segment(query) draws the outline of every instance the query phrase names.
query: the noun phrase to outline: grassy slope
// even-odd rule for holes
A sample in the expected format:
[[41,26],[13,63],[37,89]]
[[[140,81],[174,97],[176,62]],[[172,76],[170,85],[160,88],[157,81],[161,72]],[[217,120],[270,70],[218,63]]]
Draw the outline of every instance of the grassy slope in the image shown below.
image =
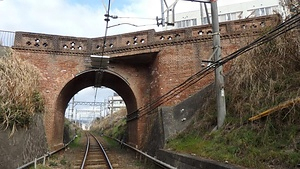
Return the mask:
[[286,108],[276,111],[268,116],[250,123],[247,118],[260,113],[282,103],[296,98],[300,96],[300,57],[299,51],[300,37],[299,32],[289,33],[254,50],[235,60],[231,71],[228,76],[226,84],[227,118],[223,128],[216,132],[211,132],[216,123],[215,99],[211,98],[202,105],[202,110],[196,120],[186,131],[182,133],[175,139],[168,142],[167,148],[182,152],[195,154],[204,157],[240,165],[252,168],[271,168],[272,165],[276,168],[293,168],[300,163],[300,106],[296,103]]
[[44,112],[44,103],[38,88],[40,75],[35,67],[30,64],[25,62],[14,56],[13,57],[10,48],[1,48],[2,52],[0,58],[0,80],[1,78],[0,87],[0,127],[5,128],[3,129],[11,128],[13,133],[17,127],[24,127],[28,126],[34,113],[40,113]]
[[98,119],[92,123],[91,130],[95,132],[99,131],[104,132],[105,135],[108,135],[113,137],[114,138],[118,138],[118,139],[122,138],[125,133],[126,129],[126,113],[127,113],[125,109],[119,111],[114,113],[114,114],[107,117],[103,119]]

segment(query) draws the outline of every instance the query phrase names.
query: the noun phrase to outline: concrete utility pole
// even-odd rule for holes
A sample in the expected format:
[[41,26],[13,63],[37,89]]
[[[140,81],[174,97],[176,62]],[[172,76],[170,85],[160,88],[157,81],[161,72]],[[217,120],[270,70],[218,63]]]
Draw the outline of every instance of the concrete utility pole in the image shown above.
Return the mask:
[[[213,60],[216,64],[221,57],[220,35],[219,28],[218,9],[217,4],[217,0],[184,0],[187,1],[204,3],[208,23],[210,24],[209,16],[207,8],[206,3],[210,3],[211,5],[212,24],[213,34],[213,48],[214,58]],[[217,100],[217,125],[215,129],[213,130],[221,128],[224,122],[226,114],[226,106],[225,99],[224,82],[223,69],[222,65],[218,66],[215,69],[215,89]]]
[[162,14],[161,22],[163,28],[165,26],[165,22],[164,9],[164,2],[165,1],[161,0],[161,16]]
[[[217,129],[221,128],[224,122],[226,114],[226,108],[225,97],[224,84],[223,69],[222,64],[215,69],[215,88],[217,100],[217,115],[218,113],[217,122]],[[221,57],[220,35],[219,28],[218,9],[217,4],[217,0],[210,0],[211,4],[212,21],[213,33],[213,40],[214,58],[214,62],[217,62]]]

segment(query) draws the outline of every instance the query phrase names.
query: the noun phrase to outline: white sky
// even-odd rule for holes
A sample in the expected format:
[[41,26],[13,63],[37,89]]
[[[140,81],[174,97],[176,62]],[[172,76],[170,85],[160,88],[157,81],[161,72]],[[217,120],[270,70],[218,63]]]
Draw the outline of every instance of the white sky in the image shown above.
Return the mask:
[[[104,15],[106,12],[104,8],[108,4],[108,0],[29,0],[4,0],[0,2],[0,30],[13,31],[23,31],[71,36],[84,37],[99,37],[104,35],[105,24],[104,19]],[[152,18],[152,20],[122,19],[111,19],[109,25],[113,25],[121,23],[130,23],[138,25],[151,25],[153,26],[141,27],[126,26],[124,25],[108,29],[108,35],[121,34],[121,33],[130,32],[142,29],[155,29],[159,30],[156,25],[156,16],[160,17],[161,13],[160,0],[112,0],[110,14],[119,16],[120,17],[135,17]],[[177,4],[175,10],[177,12],[185,12],[199,9],[199,3],[195,2],[190,2],[181,0]],[[231,1],[227,0],[219,0],[217,5],[223,5],[243,2],[248,0]],[[176,0],[167,0],[168,5],[170,5]]]
[[[22,31],[40,33],[52,34],[81,37],[99,37],[104,36],[105,28],[104,14],[106,13],[104,6],[107,6],[109,0],[4,0],[0,1],[0,30],[9,31]],[[137,25],[152,25],[150,26],[138,27],[128,26],[124,25],[110,28],[108,30],[108,35],[118,34],[140,30],[152,29],[161,30],[161,27],[157,27],[155,18],[156,16],[161,17],[161,11],[160,0],[112,0],[110,14],[119,16],[120,17],[133,17],[130,19],[111,19],[109,26],[122,23],[129,23]],[[177,13],[197,10],[200,8],[199,3],[195,2],[189,2],[181,0],[177,4],[175,10]],[[89,88],[76,95],[75,99],[81,101],[94,101],[95,90],[93,88]],[[98,90],[98,93],[103,93],[97,95],[98,101],[113,95],[113,91],[103,90]],[[235,3],[239,3],[251,0],[241,0],[237,1],[227,0],[219,0],[217,5],[225,5]],[[176,0],[167,0],[168,5],[170,5]],[[133,19],[134,17],[150,18],[152,19]]]

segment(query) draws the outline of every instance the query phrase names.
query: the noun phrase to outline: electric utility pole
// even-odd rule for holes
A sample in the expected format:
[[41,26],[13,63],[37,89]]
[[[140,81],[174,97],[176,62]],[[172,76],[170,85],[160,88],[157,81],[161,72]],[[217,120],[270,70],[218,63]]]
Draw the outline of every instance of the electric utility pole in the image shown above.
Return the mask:
[[[223,69],[222,65],[216,65],[215,72],[215,88],[217,100],[217,129],[221,128],[224,122],[226,114],[225,92],[224,89],[224,82]],[[212,21],[213,37],[214,60],[214,62],[218,62],[218,61],[221,57],[220,35],[219,28],[218,9],[217,4],[217,0],[210,0],[211,4]]]
[[[224,89],[224,78],[223,69],[222,65],[218,65],[218,61],[220,60],[221,56],[220,35],[219,28],[218,9],[217,4],[217,0],[184,0],[187,1],[203,3],[204,3],[205,7],[206,15],[208,23],[210,24],[209,15],[208,13],[206,4],[209,3],[211,4],[212,25],[213,33],[213,54],[214,52],[213,62],[217,64],[215,70],[215,88],[217,104],[217,127],[214,129],[218,129],[221,128],[224,122],[226,114],[225,92]],[[200,7],[201,14],[202,16],[202,11]],[[161,0],[162,4],[163,6],[163,0]]]

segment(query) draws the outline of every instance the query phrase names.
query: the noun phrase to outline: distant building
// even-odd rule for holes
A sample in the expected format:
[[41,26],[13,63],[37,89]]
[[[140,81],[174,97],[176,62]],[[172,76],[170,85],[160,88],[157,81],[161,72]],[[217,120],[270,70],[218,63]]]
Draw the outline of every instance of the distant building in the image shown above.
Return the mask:
[[109,114],[111,114],[115,113],[115,112],[120,110],[124,108],[126,108],[125,102],[123,100],[117,93],[114,93],[114,95],[108,98],[108,110]]
[[[252,0],[254,1],[242,2],[244,3],[239,3],[223,6],[219,6],[218,8],[219,18],[219,22],[229,21],[248,18],[255,17],[264,16],[279,13],[281,14],[284,13],[283,9],[280,4],[280,0],[263,0],[265,1],[257,0]],[[208,8],[207,12],[209,17],[209,20],[208,19],[205,8],[202,4],[202,6],[199,5],[200,10],[181,13],[176,14],[175,17],[175,26],[170,29],[182,28],[192,26],[200,25],[204,25],[208,24],[208,21],[212,22],[211,21],[211,14],[210,5],[207,5]]]

